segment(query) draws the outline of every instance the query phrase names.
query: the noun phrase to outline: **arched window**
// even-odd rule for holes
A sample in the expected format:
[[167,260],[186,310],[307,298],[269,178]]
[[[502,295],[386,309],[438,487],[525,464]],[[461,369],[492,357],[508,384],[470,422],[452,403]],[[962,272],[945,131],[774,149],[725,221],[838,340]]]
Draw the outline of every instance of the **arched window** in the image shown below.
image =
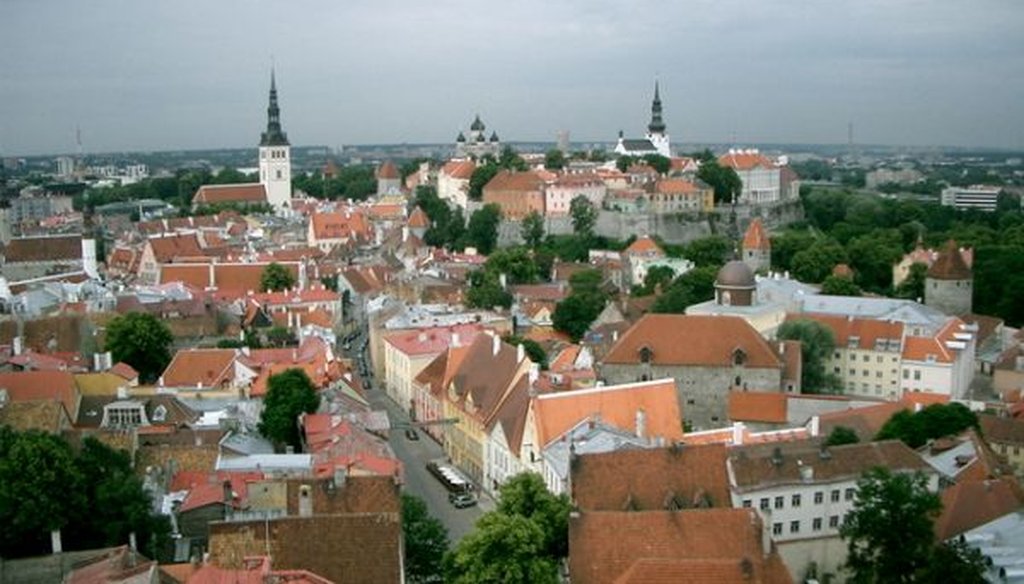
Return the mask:
[[640,362],[646,364],[650,364],[653,354],[652,350],[649,347],[645,346],[640,348],[639,352]]

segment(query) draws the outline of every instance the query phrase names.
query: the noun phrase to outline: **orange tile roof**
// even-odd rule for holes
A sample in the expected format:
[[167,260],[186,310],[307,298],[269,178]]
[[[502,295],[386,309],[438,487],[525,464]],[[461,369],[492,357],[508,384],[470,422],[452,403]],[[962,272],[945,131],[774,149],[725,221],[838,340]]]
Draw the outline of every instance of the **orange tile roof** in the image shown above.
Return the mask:
[[719,157],[718,161],[720,165],[731,167],[735,170],[740,171],[750,170],[757,167],[766,168],[770,168],[774,166],[771,160],[756,151],[747,151],[740,150],[736,151],[732,151]]
[[199,257],[205,255],[195,233],[187,233],[149,238],[148,243],[152,249],[156,261],[162,263],[170,262],[177,258]]
[[661,247],[648,235],[642,235],[626,248],[623,253],[626,255],[656,255],[660,257],[665,255]]
[[655,191],[660,194],[674,194],[685,195],[701,193],[705,190],[693,182],[683,178],[667,178],[658,181],[655,186]]
[[875,350],[877,340],[891,339],[900,340],[903,336],[904,326],[902,322],[852,317],[837,315],[814,313],[787,314],[786,320],[810,319],[826,326],[833,332],[836,348],[849,348],[850,338],[858,338],[857,349]]
[[927,361],[931,359],[940,363],[953,363],[956,359],[957,352],[946,343],[958,342],[956,335],[962,332],[963,321],[958,318],[951,318],[934,337],[906,337],[902,355],[904,360],[915,361]]
[[886,402],[878,404],[823,414],[819,416],[821,435],[827,435],[835,428],[841,426],[854,430],[862,441],[870,440],[874,438],[889,419],[899,411],[913,409],[909,402]]
[[77,419],[80,397],[74,377],[69,371],[40,371],[0,372],[0,388],[7,390],[8,398],[12,401],[27,401],[54,400],[58,401],[63,405],[71,420]]
[[332,239],[365,238],[369,237],[370,230],[369,225],[363,212],[357,209],[349,209],[344,211],[315,213],[310,216],[311,225],[316,239]]
[[728,395],[728,416],[731,421],[738,422],[787,423],[787,394],[778,392],[731,391]]
[[442,167],[441,172],[453,178],[457,179],[466,180],[470,179],[476,167],[474,161],[468,160],[461,160],[451,161],[447,163]]
[[267,198],[265,187],[259,183],[249,183],[245,184],[201,185],[193,197],[193,203],[227,203],[231,202],[254,203],[266,202]]
[[966,280],[972,278],[972,272],[964,260],[963,253],[957,246],[954,240],[949,240],[940,252],[937,259],[932,263],[927,272],[927,277],[944,280]]
[[1000,479],[958,482],[944,490],[941,495],[943,509],[935,524],[935,535],[938,540],[943,541],[961,534],[1011,512],[1017,511],[1024,507],[1024,493],[1016,479],[1012,475]]
[[383,179],[387,180],[400,179],[400,174],[398,168],[391,160],[387,160],[376,169],[376,177],[378,180]]
[[543,185],[543,181],[537,173],[532,171],[518,171],[502,170],[495,175],[484,187],[484,194],[493,191],[539,191]]
[[645,418],[645,438],[659,438],[669,441],[682,440],[682,423],[675,380],[669,378],[660,380],[543,394],[536,396],[532,403],[537,429],[538,445],[545,446],[561,436],[581,422],[595,417],[612,426],[633,433],[637,431],[637,419],[640,414]]
[[185,349],[177,352],[161,377],[164,387],[199,387],[200,383],[203,388],[216,387],[227,381],[233,379],[233,368],[238,352],[234,349]]
[[[731,366],[737,348],[745,353],[745,366],[755,368],[782,368],[783,363],[764,338],[760,336],[754,328],[742,318],[729,316],[682,315],[670,314],[646,314],[624,334],[605,357],[605,363],[626,364],[639,364],[641,348],[648,348],[651,352],[651,363],[655,365]],[[679,342],[688,338],[691,342]]]
[[754,218],[749,225],[745,233],[742,244],[744,250],[752,249],[763,250],[770,250],[771,246],[770,239],[764,226],[760,218]]
[[425,212],[418,206],[416,206],[408,218],[407,225],[411,228],[428,228],[430,224],[429,218]]

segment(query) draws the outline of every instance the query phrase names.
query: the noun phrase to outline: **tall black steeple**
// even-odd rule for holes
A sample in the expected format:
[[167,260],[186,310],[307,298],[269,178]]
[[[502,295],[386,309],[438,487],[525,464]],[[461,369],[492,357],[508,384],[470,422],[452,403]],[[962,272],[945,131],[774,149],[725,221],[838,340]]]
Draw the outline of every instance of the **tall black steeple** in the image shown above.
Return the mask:
[[271,77],[271,85],[269,95],[268,118],[267,129],[261,136],[261,146],[284,146],[289,145],[286,135],[281,128],[274,70],[272,68]]
[[660,134],[665,132],[666,126],[662,119],[662,105],[660,97],[659,86],[658,81],[656,81],[654,98],[652,104],[652,118],[647,130],[652,134]]

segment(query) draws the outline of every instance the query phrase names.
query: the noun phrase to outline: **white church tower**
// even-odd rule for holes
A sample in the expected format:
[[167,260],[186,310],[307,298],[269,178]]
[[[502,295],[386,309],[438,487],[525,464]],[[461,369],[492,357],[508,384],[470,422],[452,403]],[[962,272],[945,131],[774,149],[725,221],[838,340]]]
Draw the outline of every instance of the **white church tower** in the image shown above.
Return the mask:
[[648,127],[647,138],[655,148],[661,156],[671,157],[670,140],[669,136],[666,132],[666,125],[662,118],[662,105],[660,97],[659,85],[656,81],[654,98],[652,104],[652,118]]
[[267,130],[262,133],[259,151],[260,184],[264,186],[268,203],[277,214],[290,214],[292,196],[291,179],[290,146],[286,135],[281,128],[274,71],[272,70],[269,98]]

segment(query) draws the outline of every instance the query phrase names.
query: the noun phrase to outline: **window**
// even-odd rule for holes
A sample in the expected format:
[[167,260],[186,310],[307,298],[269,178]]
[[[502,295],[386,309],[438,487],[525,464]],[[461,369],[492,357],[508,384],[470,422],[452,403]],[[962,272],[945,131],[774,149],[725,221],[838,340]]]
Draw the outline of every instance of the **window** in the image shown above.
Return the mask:
[[866,370],[862,370],[862,376],[866,377],[870,375],[870,373],[869,371],[865,369]]
[[830,528],[838,528],[839,524],[839,517],[838,515],[834,515],[829,517],[829,524]]
[[817,504],[822,504],[823,502],[824,497],[824,493],[823,491],[819,491],[814,493],[814,503]]
[[773,535],[781,535],[782,533],[783,527],[782,523],[774,523],[773,526],[773,530],[772,528]]
[[882,356],[878,356],[876,360],[878,364],[883,362],[883,358]]
[[769,499],[767,498],[761,498],[760,501],[759,506],[761,510],[767,510],[770,508],[769,505]]
[[864,354],[862,358],[864,362],[869,362],[870,358],[869,355]]
[[909,375],[910,371],[908,369],[904,369],[903,372],[903,379],[909,379]]
[[753,502],[749,499],[744,499],[742,502],[742,507],[746,508],[750,508]]
[[850,501],[853,500],[854,496],[854,488],[846,488],[845,491],[844,497],[846,501]]
[[800,507],[801,505],[801,495],[799,494],[793,494],[791,498],[791,506],[794,507]]
[[840,375],[840,367],[837,366],[833,368],[833,372],[838,375],[839,373]]
[[812,524],[812,530],[815,531],[820,531],[822,528],[822,518],[818,517],[817,517],[813,519]]
[[276,178],[278,179],[282,179],[282,172],[279,168],[276,172]]
[[830,496],[831,502],[835,503],[840,501],[840,491],[837,489],[833,490],[832,489]]
[[919,370],[914,370],[914,380],[919,381],[921,378],[921,371]]
[[774,508],[777,509],[782,509],[784,505],[784,497],[782,496],[777,496],[774,500]]
[[791,521],[790,526],[790,533],[799,533],[800,529],[800,522],[801,521],[797,520],[795,521]]

